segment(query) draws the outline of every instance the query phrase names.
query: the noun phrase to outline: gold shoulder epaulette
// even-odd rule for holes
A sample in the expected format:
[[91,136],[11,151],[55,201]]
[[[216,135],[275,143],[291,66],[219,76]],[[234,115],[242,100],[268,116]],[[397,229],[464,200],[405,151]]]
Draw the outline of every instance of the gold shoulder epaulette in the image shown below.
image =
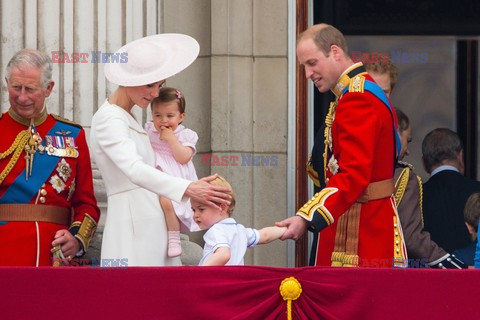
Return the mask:
[[363,93],[364,91],[365,78],[363,75],[359,74],[355,76],[350,80],[349,88],[349,92],[358,92]]
[[79,128],[81,128],[83,127],[79,124],[75,122],[64,118],[59,116],[60,115],[55,114],[51,114],[54,119],[61,122],[69,124],[75,126]]
[[403,161],[397,161],[397,162],[399,166],[404,168],[408,167],[412,170],[414,170],[414,166],[411,164],[407,162]]

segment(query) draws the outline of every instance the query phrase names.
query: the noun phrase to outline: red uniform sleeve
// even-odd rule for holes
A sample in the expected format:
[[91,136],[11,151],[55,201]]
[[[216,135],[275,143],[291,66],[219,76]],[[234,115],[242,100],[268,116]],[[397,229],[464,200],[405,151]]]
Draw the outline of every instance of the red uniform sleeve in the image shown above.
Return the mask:
[[94,193],[92,171],[90,156],[83,128],[76,139],[77,147],[78,145],[79,156],[76,167],[76,188],[71,199],[71,205],[73,209],[73,220],[70,229],[71,233],[79,239],[85,251],[95,231],[100,215],[100,211],[98,207]]

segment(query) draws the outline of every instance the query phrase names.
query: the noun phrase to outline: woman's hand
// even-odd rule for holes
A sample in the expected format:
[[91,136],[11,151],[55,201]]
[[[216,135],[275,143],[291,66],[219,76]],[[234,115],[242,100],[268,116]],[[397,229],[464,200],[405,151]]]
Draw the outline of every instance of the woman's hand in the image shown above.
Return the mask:
[[223,204],[230,205],[230,201],[231,197],[227,192],[231,192],[232,190],[226,187],[212,185],[208,182],[212,181],[219,176],[215,174],[190,183],[185,192],[185,195],[198,202],[210,206],[216,207],[220,209],[219,205]]

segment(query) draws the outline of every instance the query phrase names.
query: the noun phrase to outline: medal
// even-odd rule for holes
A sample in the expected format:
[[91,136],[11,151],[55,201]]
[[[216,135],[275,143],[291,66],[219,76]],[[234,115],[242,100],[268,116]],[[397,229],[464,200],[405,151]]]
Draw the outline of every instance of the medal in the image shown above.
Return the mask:
[[51,177],[49,181],[52,185],[52,186],[56,191],[58,194],[62,192],[65,189],[66,185],[58,175],[55,175]]
[[[78,148],[75,142],[75,137],[55,136],[46,136],[45,138],[47,142],[45,149],[48,155],[59,157],[76,158],[79,156]],[[69,131],[65,132],[62,134],[67,134],[71,132]],[[59,131],[55,133],[60,133]]]
[[70,176],[72,171],[69,164],[64,160],[66,159],[62,159],[58,164],[57,167],[56,171],[57,171],[62,179],[66,182]]

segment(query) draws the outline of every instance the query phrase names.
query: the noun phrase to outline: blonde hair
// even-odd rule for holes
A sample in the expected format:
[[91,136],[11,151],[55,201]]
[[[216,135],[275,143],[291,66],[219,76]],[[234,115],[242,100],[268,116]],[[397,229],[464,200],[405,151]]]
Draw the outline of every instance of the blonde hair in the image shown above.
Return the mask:
[[480,217],[480,193],[474,193],[469,196],[469,197],[464,208],[464,221],[471,225],[476,231],[478,228],[479,221]]
[[235,208],[236,202],[235,195],[233,191],[233,189],[229,183],[226,179],[219,175],[217,178],[210,182],[209,183],[216,186],[228,187],[231,191],[227,193],[231,196],[230,205],[227,211],[228,215],[231,216]]

